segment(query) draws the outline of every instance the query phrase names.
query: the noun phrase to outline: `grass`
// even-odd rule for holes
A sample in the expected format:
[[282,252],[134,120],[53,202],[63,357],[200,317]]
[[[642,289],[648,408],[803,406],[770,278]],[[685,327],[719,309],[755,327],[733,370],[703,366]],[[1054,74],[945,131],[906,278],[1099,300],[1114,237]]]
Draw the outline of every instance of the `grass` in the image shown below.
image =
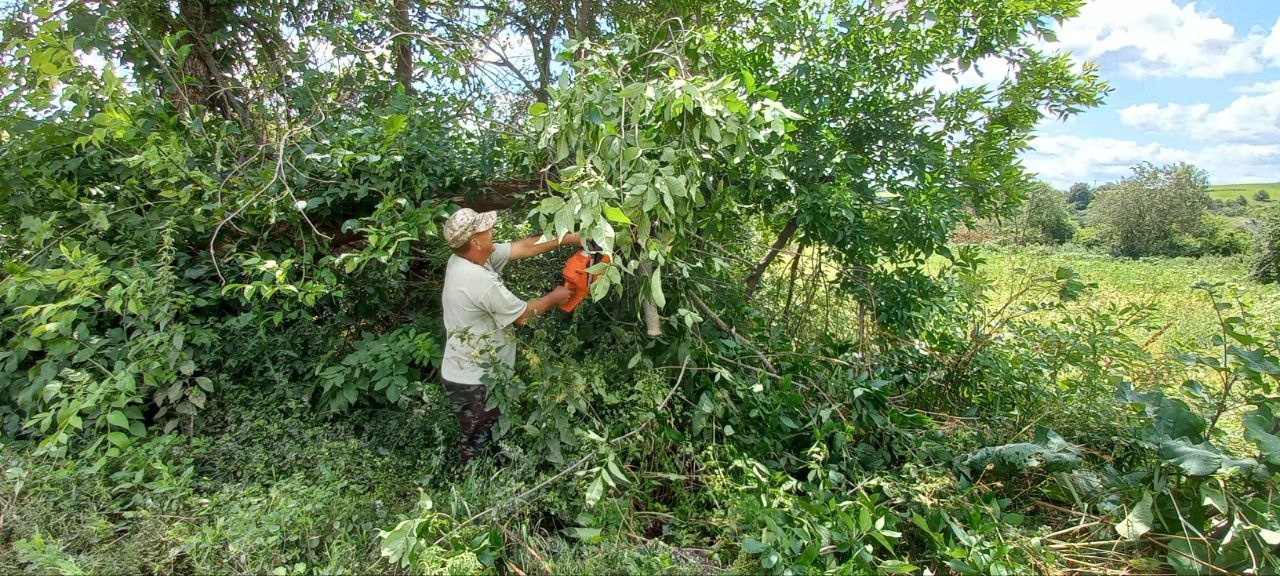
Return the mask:
[[1270,204],[1280,204],[1280,183],[1264,183],[1260,184],[1229,184],[1209,186],[1209,193],[1211,198],[1223,201],[1232,201],[1241,196],[1245,197],[1250,205],[1261,204],[1252,198],[1258,190],[1266,190],[1271,196]]
[[1140,303],[1154,306],[1156,323],[1166,327],[1156,342],[1164,348],[1201,348],[1210,345],[1217,324],[1214,308],[1203,291],[1194,287],[1195,282],[1225,283],[1223,295],[1234,292],[1264,324],[1280,325],[1280,287],[1253,283],[1247,280],[1247,262],[1240,257],[1152,258],[1134,260],[1075,250],[1033,247],[1022,249],[987,248],[983,253],[987,261],[983,269],[994,282],[993,290],[1007,289],[1012,283],[1016,268],[1031,272],[1051,272],[1061,266],[1072,268],[1086,281],[1098,285],[1088,296],[1092,301],[1122,304]]

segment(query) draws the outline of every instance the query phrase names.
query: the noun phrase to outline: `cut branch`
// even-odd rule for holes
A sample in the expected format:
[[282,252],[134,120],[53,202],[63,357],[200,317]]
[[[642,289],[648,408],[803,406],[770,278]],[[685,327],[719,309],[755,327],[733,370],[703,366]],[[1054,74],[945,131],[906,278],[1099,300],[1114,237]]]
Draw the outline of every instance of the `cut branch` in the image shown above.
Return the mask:
[[[662,336],[661,320],[655,304],[651,301],[646,299],[641,302],[642,311],[646,327],[646,332],[649,337],[654,338]],[[652,278],[652,268],[649,260],[647,258],[640,261],[638,269],[643,278]]]

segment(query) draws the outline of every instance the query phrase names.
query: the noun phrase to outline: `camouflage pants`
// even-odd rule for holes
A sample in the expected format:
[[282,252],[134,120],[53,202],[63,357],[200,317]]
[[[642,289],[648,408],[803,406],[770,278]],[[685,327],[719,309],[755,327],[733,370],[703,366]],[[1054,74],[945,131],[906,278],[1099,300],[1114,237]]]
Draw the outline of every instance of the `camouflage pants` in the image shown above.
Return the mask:
[[461,436],[459,444],[460,457],[463,464],[486,450],[492,450],[492,446],[488,446],[490,438],[490,431],[499,414],[497,408],[485,411],[486,389],[484,385],[461,384],[442,380],[443,387],[450,402],[458,421]]

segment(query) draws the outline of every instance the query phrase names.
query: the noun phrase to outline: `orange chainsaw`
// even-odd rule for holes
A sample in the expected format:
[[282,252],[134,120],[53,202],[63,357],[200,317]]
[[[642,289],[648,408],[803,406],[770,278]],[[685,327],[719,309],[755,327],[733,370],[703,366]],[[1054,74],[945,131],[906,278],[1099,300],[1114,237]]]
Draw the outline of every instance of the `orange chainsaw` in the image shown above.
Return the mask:
[[601,248],[593,241],[589,240],[587,249],[579,251],[569,258],[563,269],[563,275],[564,285],[570,290],[571,296],[567,301],[558,306],[563,312],[572,312],[590,293],[590,283],[595,281],[599,275],[586,273],[588,268],[600,262],[611,262],[610,257],[602,253]]

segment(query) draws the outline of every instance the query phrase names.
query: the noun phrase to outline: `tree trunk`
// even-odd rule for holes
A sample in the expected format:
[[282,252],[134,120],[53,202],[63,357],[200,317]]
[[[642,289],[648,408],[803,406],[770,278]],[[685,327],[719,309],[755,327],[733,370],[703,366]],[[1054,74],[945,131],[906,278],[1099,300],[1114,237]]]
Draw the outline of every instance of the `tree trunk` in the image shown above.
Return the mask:
[[[466,191],[452,199],[462,207],[470,208],[479,212],[507,209],[515,205],[521,197],[532,192],[544,192],[548,189],[545,178],[540,177],[532,179],[517,179],[503,180],[486,183],[481,186]],[[540,194],[535,194],[533,198],[541,198]]]
[[[585,41],[594,38],[595,34],[595,4],[594,0],[578,0],[575,18],[575,30],[571,33],[578,41]],[[580,58],[586,54],[580,47],[576,54]]]
[[177,87],[184,100],[180,106],[198,105],[205,106],[219,113],[223,118],[237,122],[248,132],[252,127],[252,120],[230,80],[220,67],[217,56],[218,52],[209,40],[209,34],[229,28],[226,13],[219,13],[209,0],[178,0],[178,15],[174,32],[187,31],[179,39],[179,45],[189,49],[181,69],[182,76],[195,79],[197,86],[190,90]]
[[788,244],[796,231],[798,224],[796,216],[792,216],[788,221],[767,253],[747,277],[746,282],[745,298],[749,301],[753,295],[763,274],[782,248]]
[[410,0],[394,0],[394,11],[393,20],[395,24],[395,35],[393,41],[395,57],[395,75],[397,80],[402,87],[406,95],[414,95],[415,91],[412,84],[413,78],[413,50],[412,37],[410,29]]

